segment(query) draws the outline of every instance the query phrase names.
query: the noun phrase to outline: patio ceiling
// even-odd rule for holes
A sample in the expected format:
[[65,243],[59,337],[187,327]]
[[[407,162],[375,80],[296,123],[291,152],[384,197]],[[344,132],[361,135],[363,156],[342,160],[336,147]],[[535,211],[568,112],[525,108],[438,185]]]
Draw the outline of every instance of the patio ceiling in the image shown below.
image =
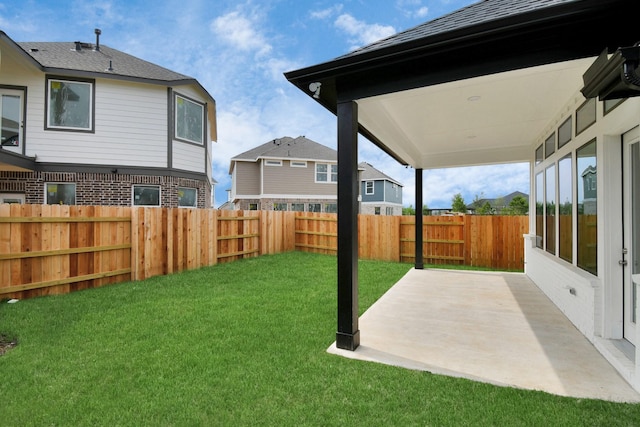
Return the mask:
[[511,162],[525,162],[532,158],[532,143],[541,135],[570,99],[578,94],[582,81],[582,75],[592,62],[593,57],[489,75],[361,99],[357,99],[359,123],[412,167],[422,169]]

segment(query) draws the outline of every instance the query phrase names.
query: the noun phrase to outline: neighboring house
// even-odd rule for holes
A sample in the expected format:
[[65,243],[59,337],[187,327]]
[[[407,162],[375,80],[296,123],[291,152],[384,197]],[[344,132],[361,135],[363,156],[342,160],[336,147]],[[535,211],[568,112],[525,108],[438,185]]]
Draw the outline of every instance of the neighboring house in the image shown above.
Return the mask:
[[[286,137],[275,139],[231,158],[229,173],[232,177],[232,187],[228,201],[221,208],[240,210],[278,210],[337,213],[337,180],[338,168],[336,151],[302,136],[296,138]],[[363,172],[370,184],[363,183],[363,205],[370,209],[373,215],[379,207],[379,214],[401,214],[401,206],[402,189],[400,184],[378,171],[370,165],[363,163]],[[373,186],[373,194],[365,194],[365,185]],[[399,203],[395,192],[399,186]]]
[[403,186],[397,181],[378,170],[370,164],[362,161],[358,166],[360,181],[360,194],[361,198],[360,209],[360,214],[379,215],[402,215],[402,196]]
[[[357,260],[359,247],[351,232],[358,225],[352,188],[357,162],[352,153],[357,152],[359,132],[398,161],[416,169],[416,206],[422,205],[422,169],[529,161],[531,177],[530,232],[525,237],[525,273],[636,390],[640,391],[640,300],[640,97],[640,51],[636,0],[484,0],[324,63],[285,73],[288,80],[337,117],[339,174],[338,273],[338,314],[336,347],[353,351],[359,345]],[[416,227],[416,269],[422,269],[422,227]]]
[[216,139],[215,101],[197,80],[100,44],[100,31],[96,30],[96,44],[80,42],[16,42],[0,30],[0,100],[2,112],[0,162],[0,202],[54,204],[185,207],[211,207],[212,183],[211,142]]
[[468,213],[474,213],[476,212],[488,203],[491,208],[491,213],[498,214],[504,209],[508,207],[513,199],[518,196],[523,198],[529,201],[529,195],[519,191],[515,191],[507,195],[497,198],[483,198],[473,202],[467,205]]

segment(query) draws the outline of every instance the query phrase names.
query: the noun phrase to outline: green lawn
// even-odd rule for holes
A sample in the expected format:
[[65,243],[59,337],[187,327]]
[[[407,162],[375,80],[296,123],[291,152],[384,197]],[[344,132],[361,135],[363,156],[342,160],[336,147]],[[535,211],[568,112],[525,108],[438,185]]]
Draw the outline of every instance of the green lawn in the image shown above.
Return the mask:
[[[139,282],[126,283],[55,297],[46,297],[0,305],[0,333],[18,337],[19,345],[0,357],[0,426],[54,425],[77,426],[259,425],[376,426],[447,425],[620,426],[640,425],[640,406],[560,397],[542,393],[500,387],[339,357],[325,352],[336,336],[336,261],[334,257],[294,252],[246,260]],[[412,266],[407,264],[360,261],[360,310],[372,304]]]

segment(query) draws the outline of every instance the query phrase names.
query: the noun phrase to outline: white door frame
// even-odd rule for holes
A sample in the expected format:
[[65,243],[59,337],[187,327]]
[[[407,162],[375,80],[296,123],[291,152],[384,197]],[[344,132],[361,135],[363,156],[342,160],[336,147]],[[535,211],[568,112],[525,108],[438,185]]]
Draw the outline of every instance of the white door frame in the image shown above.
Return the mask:
[[[639,191],[637,179],[633,177],[632,172],[637,177],[639,172],[640,162],[637,158],[639,151],[632,152],[632,146],[636,150],[640,150],[640,133],[637,127],[623,135],[622,140],[623,162],[623,213],[624,235],[624,257],[621,261],[624,270],[623,299],[623,338],[637,347],[640,343],[638,336],[639,329],[636,325],[638,320],[638,309],[637,298],[640,279],[640,265],[638,265],[638,254],[633,251],[640,251],[640,245],[634,235],[640,225],[640,221],[638,217],[640,210]],[[639,285],[634,285],[635,281]]]

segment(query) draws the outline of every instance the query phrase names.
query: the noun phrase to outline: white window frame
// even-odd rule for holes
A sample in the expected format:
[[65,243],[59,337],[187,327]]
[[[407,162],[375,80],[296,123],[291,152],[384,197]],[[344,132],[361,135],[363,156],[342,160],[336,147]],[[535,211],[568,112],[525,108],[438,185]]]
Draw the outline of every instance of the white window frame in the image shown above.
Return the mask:
[[[181,208],[197,208],[198,200],[198,190],[197,188],[187,187],[178,187],[177,192],[178,190],[178,207]],[[195,191],[194,204],[192,205],[184,205],[180,204],[181,200],[180,192],[186,190],[191,191]]]
[[[77,202],[77,184],[74,182],[46,182],[44,185],[44,196],[45,204],[49,205],[52,204],[57,204],[55,203],[50,203],[49,198],[49,192],[50,194],[49,187],[51,185],[55,185],[56,187],[59,185],[72,185],[74,190],[73,202],[67,205],[75,205]],[[65,203],[58,203],[61,204],[67,204]],[[55,191],[57,192],[57,187]]]
[[274,160],[270,159],[264,161],[265,165],[266,166],[277,167],[281,167],[282,165],[282,160]]
[[[204,104],[193,99],[187,97],[178,93],[175,93],[174,98],[174,138],[177,140],[184,141],[199,145],[204,145],[204,135],[206,127],[205,112],[205,108]],[[178,104],[187,102],[200,108],[200,116],[199,118],[201,126],[199,137],[199,139],[193,139],[189,137],[189,135],[178,135],[179,129],[179,117]]]
[[[162,203],[162,191],[161,186],[157,185],[137,184],[132,184],[132,197],[131,202],[132,206],[151,207],[160,207]],[[158,189],[158,205],[140,204],[136,203],[135,194],[135,189],[138,187],[142,187],[152,189]]]
[[[46,77],[46,93],[45,97],[46,107],[46,129],[49,130],[75,131],[84,132],[94,132],[94,114],[95,104],[94,100],[95,86],[95,80],[68,79],[57,77]],[[88,113],[88,123],[86,127],[70,126],[65,126],[52,123],[51,118],[51,109],[52,105],[51,98],[51,92],[52,84],[56,84],[68,84],[87,85],[89,88]]]
[[[337,178],[338,173],[337,168],[337,163],[316,163],[315,174],[315,182],[318,183],[332,184],[336,184],[338,179]],[[326,174],[326,180],[318,180],[318,173]],[[318,172],[318,166],[326,166],[327,170],[323,172]]]
[[306,168],[307,166],[307,162],[305,161],[290,161],[290,167],[301,168]]
[[12,203],[21,204],[25,204],[26,202],[26,198],[25,193],[0,193],[0,204],[14,204]]
[[[371,180],[367,180],[366,182],[365,180],[365,194],[368,195],[374,195],[375,193],[375,182]],[[371,188],[369,188],[369,185],[371,185]]]

